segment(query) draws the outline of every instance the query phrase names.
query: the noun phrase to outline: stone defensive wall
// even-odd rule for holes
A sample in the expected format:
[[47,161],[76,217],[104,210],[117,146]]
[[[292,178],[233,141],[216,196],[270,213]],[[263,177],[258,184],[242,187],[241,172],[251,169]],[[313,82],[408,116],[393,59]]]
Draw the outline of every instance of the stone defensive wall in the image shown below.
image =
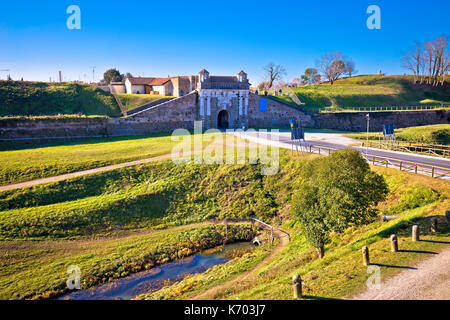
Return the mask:
[[[0,142],[11,141],[59,140],[79,138],[140,135],[159,132],[170,132],[178,128],[193,129],[195,120],[199,119],[198,95],[195,91],[184,96],[170,100],[143,110],[124,118],[91,117],[87,118],[68,116],[64,117],[6,118],[0,120]],[[349,131],[366,131],[366,112],[328,113],[314,114],[303,112],[296,108],[273,98],[249,94],[248,113],[248,128],[285,128],[289,127],[289,120],[293,120],[305,127],[313,127]],[[449,123],[450,117],[450,111],[440,110],[431,111],[370,112],[370,131],[381,131],[383,124],[394,123],[396,128],[425,125]],[[265,108],[261,109],[260,100],[265,98]]]

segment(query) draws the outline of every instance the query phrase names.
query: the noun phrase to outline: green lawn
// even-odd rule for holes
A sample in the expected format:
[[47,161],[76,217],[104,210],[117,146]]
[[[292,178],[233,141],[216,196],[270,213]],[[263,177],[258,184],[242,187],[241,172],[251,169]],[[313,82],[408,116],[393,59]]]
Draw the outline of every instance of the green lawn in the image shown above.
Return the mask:
[[[440,124],[434,125],[412,127],[406,128],[395,129],[395,136],[397,140],[407,142],[418,142],[428,144],[435,144],[446,145],[450,144],[450,124]],[[366,139],[367,134],[362,132],[360,133],[351,133],[345,134],[351,138],[362,139]],[[373,132],[369,134],[369,140],[379,140],[380,136],[382,137],[382,132]]]
[[121,111],[114,98],[111,94],[91,85],[83,84],[61,83],[28,82],[22,81],[0,81],[0,116],[38,116],[63,114],[98,115],[103,115],[111,117],[116,117],[121,116]]
[[[412,266],[416,263],[432,255],[425,252],[439,252],[450,244],[450,227],[446,222],[444,214],[449,205],[450,186],[449,182],[378,167],[373,167],[374,170],[384,175],[388,183],[390,191],[389,198],[378,207],[383,214],[397,214],[400,218],[386,222],[377,221],[365,226],[351,227],[339,234],[333,234],[331,243],[325,247],[325,259],[318,259],[316,251],[307,243],[298,224],[290,219],[282,226],[293,234],[291,242],[273,261],[252,272],[244,281],[223,288],[217,293],[205,298],[212,299],[248,300],[281,299],[292,299],[292,276],[299,273],[303,280],[304,299],[316,299],[347,298],[366,289],[367,269],[362,263],[361,248],[366,244],[370,250],[371,262],[380,265],[382,281],[404,269],[402,267]],[[195,275],[174,285],[149,294],[140,296],[139,299],[187,299],[210,287],[207,280],[214,281],[213,273]],[[421,231],[421,242],[411,242],[411,224],[419,224]],[[390,252],[389,236],[397,232],[400,252],[396,253]],[[440,231],[437,235],[430,232],[430,220],[431,216],[438,216]],[[220,278],[227,272],[233,272],[225,265],[215,267],[214,272]],[[427,195],[418,195],[428,189],[439,196]],[[230,278],[225,276],[222,282]]]
[[72,142],[55,144],[48,146],[18,150],[0,151],[0,184],[4,185],[8,184],[83,170],[118,163],[157,156],[170,153],[172,149],[178,142],[171,140],[171,134],[154,134],[146,136],[80,140]]
[[[361,247],[369,244],[374,262],[390,265],[409,265],[424,258],[422,254],[407,251],[394,255],[387,251],[389,234],[398,231],[401,249],[420,251],[434,251],[442,249],[445,244],[425,241],[410,244],[408,233],[413,222],[419,222],[424,230],[423,239],[433,241],[450,241],[448,226],[436,235],[429,234],[429,221],[427,217],[439,215],[441,227],[444,220],[442,215],[450,204],[450,186],[448,181],[377,167],[372,168],[385,176],[390,192],[387,200],[379,205],[380,214],[396,214],[401,218],[385,223],[377,221],[365,226],[351,227],[342,233],[332,235],[332,242],[325,247],[325,258],[318,261],[316,253],[306,242],[299,227],[291,217],[290,204],[301,172],[308,161],[319,156],[307,154],[297,157],[283,149],[280,153],[280,172],[272,176],[261,176],[261,165],[176,165],[169,160],[150,163],[33,187],[0,192],[0,298],[15,299],[31,298],[40,295],[47,297],[61,293],[64,287],[67,265],[78,264],[82,271],[84,288],[109,281],[192,253],[199,249],[217,246],[222,239],[212,227],[203,226],[204,231],[182,232],[183,228],[174,230],[157,230],[217,218],[246,218],[254,216],[289,230],[294,237],[288,247],[279,253],[273,261],[250,275],[249,279],[223,291],[215,298],[266,299],[290,299],[292,294],[291,278],[294,273],[300,273],[306,280],[308,298],[345,297],[363,288],[367,274],[361,264]],[[215,268],[201,275],[195,275],[179,283],[141,298],[158,299],[176,299],[189,297],[250,269],[269,254],[266,247],[235,261]],[[383,278],[402,269],[382,267]],[[249,234],[244,230],[234,232],[236,240],[248,238]],[[316,280],[307,280],[313,275],[319,276]]]
[[[397,106],[409,106],[413,105],[450,103],[450,94],[444,87],[421,87],[412,85],[410,81],[399,76],[389,76],[370,75],[366,76],[357,76],[336,81],[333,85],[327,83],[318,85],[308,85],[291,89],[305,105],[302,108],[313,110],[329,107],[345,108],[364,107]],[[279,98],[295,105],[288,96],[280,96]]]
[[[15,299],[45,298],[54,297],[66,292],[67,270],[68,266],[75,265],[81,269],[81,287],[84,289],[141,271],[150,269],[157,265],[185,257],[197,252],[224,244],[224,224],[180,228],[175,230],[163,231],[143,232],[115,237],[74,241],[49,241],[43,242],[21,241],[0,241],[0,300]],[[249,225],[230,225],[228,229],[227,238],[230,242],[249,240],[253,237],[253,233]]]
[[147,104],[157,101],[157,100],[174,98],[174,97],[158,95],[144,94],[118,94],[119,97],[123,105],[126,109],[128,111]]

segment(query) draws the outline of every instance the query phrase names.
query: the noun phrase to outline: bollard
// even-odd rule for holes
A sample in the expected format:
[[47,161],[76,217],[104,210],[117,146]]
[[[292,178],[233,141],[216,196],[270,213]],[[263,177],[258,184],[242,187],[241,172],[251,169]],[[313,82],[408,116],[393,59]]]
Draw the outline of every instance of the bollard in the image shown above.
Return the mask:
[[391,242],[391,251],[394,252],[398,252],[398,242],[396,234],[392,234],[390,238]]
[[370,265],[369,250],[367,246],[364,246],[362,249],[363,259],[363,263],[365,266],[369,266]]
[[420,237],[419,236],[419,226],[417,225],[413,225],[412,230],[412,241],[419,241]]
[[446,211],[446,215],[447,223],[450,224],[450,211]]
[[297,299],[302,297],[302,281],[300,275],[297,275],[293,276],[293,285],[294,299]]
[[431,220],[431,232],[433,233],[437,233],[438,231],[438,221],[436,217],[433,217]]

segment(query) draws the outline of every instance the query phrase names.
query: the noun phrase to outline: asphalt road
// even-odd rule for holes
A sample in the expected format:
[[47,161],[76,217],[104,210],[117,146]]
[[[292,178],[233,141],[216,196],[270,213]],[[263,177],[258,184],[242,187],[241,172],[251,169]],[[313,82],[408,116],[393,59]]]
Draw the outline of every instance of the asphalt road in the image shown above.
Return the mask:
[[[395,164],[400,164],[401,160],[404,166],[412,165],[404,162],[416,163],[430,166],[429,168],[423,166],[426,170],[431,170],[431,166],[440,167],[441,168],[435,168],[435,174],[438,175],[442,174],[450,170],[450,160],[442,158],[409,153],[382,150],[351,145],[349,142],[360,143],[362,142],[360,141],[348,139],[339,134],[332,134],[328,133],[320,134],[315,133],[310,135],[306,132],[305,141],[307,146],[321,147],[339,149],[350,147],[360,151],[363,154],[368,156],[371,162],[374,156],[376,161],[385,158],[393,159],[390,161]],[[290,133],[286,132],[274,133],[266,132],[268,133],[260,132],[256,133],[245,133],[245,138],[256,138],[261,141],[264,140],[270,145],[277,134],[282,147],[291,148],[293,143],[290,138]],[[446,177],[450,177],[450,172]]]

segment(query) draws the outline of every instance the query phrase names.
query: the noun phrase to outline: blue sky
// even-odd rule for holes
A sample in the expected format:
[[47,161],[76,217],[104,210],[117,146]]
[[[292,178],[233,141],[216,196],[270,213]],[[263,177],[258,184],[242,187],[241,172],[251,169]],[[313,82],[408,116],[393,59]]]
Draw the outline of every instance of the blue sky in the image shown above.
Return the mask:
[[[377,73],[380,69],[388,74],[404,74],[399,61],[402,54],[417,41],[430,40],[442,34],[450,35],[450,0],[417,1],[413,0],[367,1],[301,1],[252,1],[240,0],[202,1],[78,1],[74,0],[34,1],[13,0],[0,2],[0,69],[10,69],[11,76],[16,79],[49,81],[49,77],[56,78],[61,69],[66,80],[92,80],[91,66],[96,66],[96,80],[100,79],[104,71],[111,67],[140,76],[168,76],[195,74],[204,67],[216,75],[233,75],[243,69],[247,72],[252,83],[256,84],[263,79],[263,66],[272,61],[285,67],[288,73],[284,80],[290,80],[301,75],[307,67],[314,66],[317,58],[324,53],[338,50],[354,60],[359,74]],[[67,7],[74,4],[81,8],[81,30],[70,30],[66,28]],[[366,27],[367,7],[374,4],[381,8],[381,30],[370,30]],[[0,76],[4,80],[6,75],[3,71]]]

